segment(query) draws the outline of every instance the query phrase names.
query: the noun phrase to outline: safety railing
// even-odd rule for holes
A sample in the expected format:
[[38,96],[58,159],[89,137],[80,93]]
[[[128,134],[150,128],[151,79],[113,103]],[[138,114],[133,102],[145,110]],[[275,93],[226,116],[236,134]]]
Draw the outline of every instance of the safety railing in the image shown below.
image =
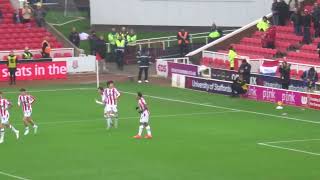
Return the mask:
[[[127,44],[130,46],[134,45],[138,47],[139,51],[140,50],[145,47],[147,48],[158,47],[156,48],[161,48],[164,50],[166,50],[166,48],[172,47],[176,45],[177,45],[177,37],[175,36],[169,36],[165,37],[161,37],[155,38],[143,39],[137,40],[137,42],[133,44]],[[210,32],[201,32],[203,33],[198,33],[190,34],[190,42],[193,43],[200,43],[207,44],[209,40],[208,37],[208,36]],[[108,52],[111,52],[111,48],[110,43],[106,43]],[[224,30],[223,33],[226,34],[231,33],[229,32],[235,31],[232,29],[230,30]]]

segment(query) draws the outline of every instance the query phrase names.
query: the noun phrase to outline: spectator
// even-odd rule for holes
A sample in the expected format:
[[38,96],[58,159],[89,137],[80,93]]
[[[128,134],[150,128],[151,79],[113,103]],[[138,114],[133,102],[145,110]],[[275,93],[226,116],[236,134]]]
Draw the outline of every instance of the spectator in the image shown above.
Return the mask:
[[42,7],[41,3],[37,3],[36,9],[34,11],[34,15],[36,22],[38,26],[39,27],[43,27],[45,23],[44,16],[45,18],[46,13]]
[[105,59],[106,57],[106,41],[105,41],[103,36],[101,35],[97,41],[96,42],[96,53],[97,53],[99,54],[101,58]]
[[188,52],[190,40],[189,32],[185,31],[186,30],[182,28],[178,33],[177,36],[179,48],[179,52],[181,57],[185,56]]
[[275,47],[276,34],[276,30],[275,26],[270,27],[272,28],[268,28],[268,29],[264,34],[262,37],[262,47],[267,48],[269,48],[274,49]]
[[112,28],[110,33],[108,35],[108,40],[110,47],[111,57],[110,55],[110,60],[113,61],[115,60],[115,53],[116,41],[118,34],[116,31],[116,28]]
[[16,55],[13,54],[15,53],[11,50],[7,58],[8,58],[7,60],[7,64],[10,75],[10,80],[9,84],[12,85],[12,84],[16,84],[16,78],[17,62],[18,60]]
[[139,51],[137,58],[138,60],[139,70],[138,79],[138,83],[142,83],[141,78],[142,80],[142,74],[144,71],[145,76],[144,81],[146,83],[150,82],[148,80],[148,73],[149,67],[151,62],[150,61],[151,57],[148,50],[146,49],[142,49],[140,53]]
[[21,23],[21,19],[19,14],[19,10],[17,10],[17,11],[13,13],[13,22],[17,24]]
[[273,0],[272,7],[271,6],[272,16],[273,25],[277,25],[275,26],[279,25],[279,4],[278,0]]
[[92,55],[96,55],[96,43],[98,39],[98,38],[95,31],[93,30],[92,30],[90,35],[88,39],[89,39],[90,53]]
[[289,11],[289,7],[287,3],[283,0],[280,0],[279,5],[278,3],[279,8],[278,6],[279,14],[279,24],[280,26],[284,26],[286,25],[286,21],[288,20]]
[[312,16],[310,14],[306,8],[302,14],[302,18],[303,30],[303,43],[308,44],[312,43],[311,42],[311,36],[310,32],[311,24]]
[[22,22],[25,23],[29,23],[31,21],[32,15],[32,11],[30,7],[26,4],[25,4],[22,10]]
[[130,29],[129,33],[127,35],[127,42],[129,46],[135,46],[136,45],[137,37],[136,33],[135,33],[134,29]]
[[47,41],[47,37],[42,43],[42,47],[41,50],[42,48],[41,55],[42,53],[42,58],[50,58],[51,48],[49,42]]
[[295,11],[296,10],[300,11],[301,5],[300,7],[300,2],[304,1],[302,0],[290,0],[288,1],[289,9],[289,13],[290,17],[292,13],[293,14]]
[[320,33],[320,5],[318,3],[314,3],[314,6],[312,14],[312,18],[314,26],[315,32],[315,38],[319,37]]
[[248,86],[245,81],[243,81],[241,77],[239,77],[234,80],[232,86],[231,84],[232,94],[231,96],[234,97],[238,97],[239,95],[247,93],[248,89]]
[[302,80],[304,80],[305,84],[307,87],[309,92],[312,92],[314,90],[316,82],[318,81],[318,75],[314,67],[311,67],[309,70],[305,71],[301,77]]
[[116,41],[116,47],[115,51],[116,55],[116,59],[117,65],[119,70],[123,70],[124,60],[125,44],[126,42],[124,38],[122,37],[124,36],[118,36],[118,39]]
[[262,16],[262,19],[257,23],[257,27],[259,31],[263,31],[264,32],[270,27],[270,23],[265,15],[263,18]]
[[289,64],[285,61],[283,61],[279,68],[280,76],[281,83],[282,85],[282,89],[289,89],[290,79],[291,65]]
[[223,32],[214,24],[214,26],[212,26],[211,31],[208,37],[208,41],[209,43],[214,41],[218,39],[223,36]]
[[99,67],[101,68],[100,71],[100,72],[104,72],[106,69],[106,50],[107,52],[106,45],[106,40],[105,42],[104,38],[102,34],[96,42],[96,54],[98,54],[101,58],[102,60],[98,62],[100,62]]
[[230,70],[234,70],[235,64],[235,59],[237,56],[237,54],[233,47],[231,46],[229,49],[228,57],[230,65]]
[[77,47],[80,47],[80,37],[78,31],[77,33],[75,26],[74,28],[73,26],[72,31],[69,36],[69,40]]
[[295,9],[295,10],[291,15],[290,19],[293,24],[295,34],[298,36],[301,36],[302,34],[302,17],[300,11],[297,9]]
[[247,61],[245,58],[242,62],[242,63],[239,68],[239,71],[238,72],[240,76],[241,76],[245,83],[246,82],[248,85],[250,82],[251,66]]
[[32,59],[33,55],[29,50],[29,48],[27,47],[25,47],[25,50],[22,57],[24,58],[22,59],[28,60]]

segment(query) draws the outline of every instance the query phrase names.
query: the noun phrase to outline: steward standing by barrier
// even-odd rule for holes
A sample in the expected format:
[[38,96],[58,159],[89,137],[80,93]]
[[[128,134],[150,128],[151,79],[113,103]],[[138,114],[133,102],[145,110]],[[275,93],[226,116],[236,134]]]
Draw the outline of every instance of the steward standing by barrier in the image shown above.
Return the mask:
[[188,52],[189,51],[188,48],[189,50],[190,39],[189,32],[188,32],[183,29],[182,29],[178,32],[177,36],[179,48],[180,55],[181,57],[185,56]]
[[279,68],[280,76],[282,87],[282,89],[289,89],[290,79],[290,73],[291,69],[290,69],[291,67],[289,66],[292,66],[285,61],[283,61]]
[[257,24],[257,28],[259,31],[263,31],[263,32],[267,31],[270,26],[270,22],[268,20],[266,16],[264,16]]
[[33,55],[29,50],[29,48],[27,47],[25,47],[25,50],[23,54],[23,59],[29,60],[32,59]]
[[137,57],[139,66],[138,83],[142,83],[141,78],[142,80],[142,74],[144,71],[145,77],[144,82],[146,83],[150,82],[148,80],[148,72],[149,68],[151,61],[150,63],[151,56],[149,55],[149,51],[146,49],[142,49],[141,52],[138,53]]
[[42,48],[41,55],[42,53],[42,58],[50,58],[51,47],[50,46],[49,42],[46,40],[45,39],[42,43]]
[[228,57],[230,64],[230,70],[234,70],[235,68],[234,69],[235,65],[235,59],[237,56],[237,54],[233,47],[231,46],[229,49]]
[[12,51],[10,51],[10,53],[7,58],[7,64],[10,75],[10,83],[8,84],[13,85],[11,84],[16,84],[16,73],[15,75],[17,68],[17,56],[13,54],[15,53]]
[[131,53],[132,55],[132,53],[136,54],[136,46],[137,36],[134,30],[132,29],[130,29],[130,32],[128,34],[126,39],[127,43],[127,53]]
[[239,68],[239,75],[242,76],[243,79],[248,85],[250,82],[251,66],[247,61],[245,58],[242,62],[242,63]]
[[210,43],[218,39],[223,36],[223,35],[222,31],[215,26],[213,27],[212,27],[211,31],[208,37],[208,43]]
[[124,61],[124,57],[125,47],[126,42],[124,38],[121,37],[123,36],[119,36],[117,40],[116,41],[116,47],[115,51],[116,55],[116,62],[119,70],[123,70]]
[[110,61],[114,61],[115,59],[115,54],[116,42],[118,34],[117,35],[116,28],[112,28],[110,33],[108,35],[108,41],[110,45],[110,50],[111,54]]

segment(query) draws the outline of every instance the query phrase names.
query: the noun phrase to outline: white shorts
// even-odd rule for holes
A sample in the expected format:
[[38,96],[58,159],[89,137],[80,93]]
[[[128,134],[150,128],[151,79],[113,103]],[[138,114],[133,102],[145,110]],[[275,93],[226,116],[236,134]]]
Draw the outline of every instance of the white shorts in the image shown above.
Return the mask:
[[8,123],[9,125],[9,114],[6,116],[1,116],[1,124],[7,125]]
[[31,117],[32,114],[32,110],[27,110],[29,111],[24,111],[24,117]]
[[140,123],[148,123],[149,121],[149,115],[150,115],[148,111],[147,110],[143,112],[142,111],[140,118]]
[[105,108],[104,112],[106,113],[111,112],[117,113],[118,112],[117,107],[117,105],[106,105]]

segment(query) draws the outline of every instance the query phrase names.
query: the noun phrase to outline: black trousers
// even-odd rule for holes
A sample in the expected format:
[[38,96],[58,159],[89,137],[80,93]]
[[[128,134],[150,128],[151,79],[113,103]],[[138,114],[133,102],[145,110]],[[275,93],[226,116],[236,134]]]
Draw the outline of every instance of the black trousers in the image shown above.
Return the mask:
[[282,85],[282,89],[289,89],[289,82],[283,82]]
[[231,85],[232,92],[232,96],[238,96],[242,94],[245,94],[246,93],[246,89],[245,91],[241,86],[242,85],[236,84],[235,83]]
[[10,80],[10,85],[17,83],[16,82],[16,68],[9,68]]
[[142,78],[142,74],[144,70],[145,78],[144,80],[148,80],[148,71],[149,67],[139,67],[138,81],[139,80],[143,79]]
[[116,50],[116,61],[118,68],[118,69],[123,70],[124,62],[124,52],[120,50]]
[[189,51],[188,48],[188,44],[183,44],[185,43],[179,45],[179,52],[181,57],[185,56],[188,52]]

